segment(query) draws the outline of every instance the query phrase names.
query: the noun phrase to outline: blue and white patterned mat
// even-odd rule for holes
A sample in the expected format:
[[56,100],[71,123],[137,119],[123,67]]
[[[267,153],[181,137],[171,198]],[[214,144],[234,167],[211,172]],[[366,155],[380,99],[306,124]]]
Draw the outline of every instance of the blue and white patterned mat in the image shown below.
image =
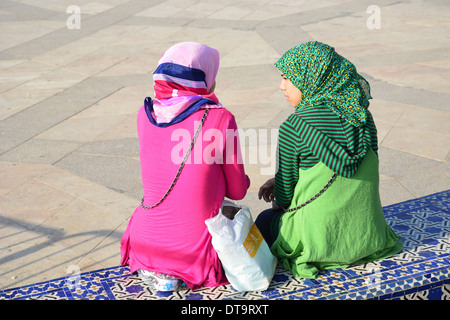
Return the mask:
[[172,292],[155,292],[145,285],[136,274],[130,273],[128,267],[118,266],[26,286],[0,291],[0,300],[16,300],[20,299],[35,300],[206,300],[293,300],[326,299],[339,300],[362,299],[378,299],[382,300],[401,299],[450,300],[450,189],[439,193],[385,207],[384,210],[387,222],[403,238],[404,250],[394,257],[376,262],[323,272],[315,280],[294,278],[290,272],[279,266],[268,290],[259,292],[237,292],[229,285],[213,288],[202,288],[192,291],[187,288]]

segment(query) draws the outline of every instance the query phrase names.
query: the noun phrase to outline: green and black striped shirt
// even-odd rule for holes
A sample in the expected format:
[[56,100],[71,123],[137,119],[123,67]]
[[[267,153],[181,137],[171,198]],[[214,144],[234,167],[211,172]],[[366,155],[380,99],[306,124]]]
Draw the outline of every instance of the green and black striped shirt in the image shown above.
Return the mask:
[[275,199],[280,205],[287,207],[291,202],[299,176],[299,169],[307,169],[311,168],[320,161],[336,173],[344,177],[351,177],[357,170],[364,157],[371,148],[377,154],[378,148],[377,131],[371,115],[367,110],[367,119],[365,125],[356,127],[342,119],[325,106],[305,107],[289,116],[287,120],[280,126],[278,148],[278,168],[275,178]]

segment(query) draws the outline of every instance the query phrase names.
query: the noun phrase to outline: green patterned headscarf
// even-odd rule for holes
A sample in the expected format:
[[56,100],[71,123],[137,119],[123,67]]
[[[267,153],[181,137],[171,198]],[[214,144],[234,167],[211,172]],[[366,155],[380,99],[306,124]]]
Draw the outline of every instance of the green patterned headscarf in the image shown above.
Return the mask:
[[325,105],[338,115],[343,118],[356,127],[363,125],[366,121],[366,111],[369,105],[370,93],[370,87],[368,83],[362,76],[358,74],[354,65],[349,61],[335,52],[334,48],[322,43],[316,41],[312,41],[294,47],[287,51],[274,65],[302,92],[302,100],[296,108],[297,111],[304,106],[312,106]]

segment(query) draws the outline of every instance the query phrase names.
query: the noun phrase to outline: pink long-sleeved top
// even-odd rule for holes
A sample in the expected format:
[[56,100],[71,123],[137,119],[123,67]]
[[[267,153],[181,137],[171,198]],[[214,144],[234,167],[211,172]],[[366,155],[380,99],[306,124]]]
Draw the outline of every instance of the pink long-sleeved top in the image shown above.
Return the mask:
[[[211,237],[204,221],[217,215],[225,197],[234,200],[240,200],[245,196],[250,183],[239,154],[240,148],[236,122],[233,115],[224,108],[210,109],[190,156],[175,186],[167,198],[156,208],[148,209],[138,206],[132,215],[121,242],[121,265],[129,264],[131,272],[141,269],[172,275],[181,278],[192,290],[201,286],[213,287],[228,283],[217,254],[211,243]],[[164,128],[151,124],[143,107],[138,112],[137,123],[140,146],[140,157],[145,206],[151,206],[158,202],[172,183],[186,150],[192,139],[205,110],[199,110],[181,122]]]

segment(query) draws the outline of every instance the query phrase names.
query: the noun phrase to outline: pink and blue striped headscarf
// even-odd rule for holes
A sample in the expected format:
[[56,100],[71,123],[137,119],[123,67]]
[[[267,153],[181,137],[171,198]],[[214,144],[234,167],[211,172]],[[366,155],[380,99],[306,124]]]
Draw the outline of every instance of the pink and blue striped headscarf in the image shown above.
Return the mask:
[[205,45],[193,42],[182,42],[171,47],[166,51],[159,61],[158,66],[153,75],[153,80],[155,95],[154,99],[147,97],[145,100],[145,110],[150,121],[155,125],[162,127],[166,127],[181,121],[196,111],[202,108],[218,108],[222,107],[214,93],[210,91],[214,84],[219,66],[219,51]]

